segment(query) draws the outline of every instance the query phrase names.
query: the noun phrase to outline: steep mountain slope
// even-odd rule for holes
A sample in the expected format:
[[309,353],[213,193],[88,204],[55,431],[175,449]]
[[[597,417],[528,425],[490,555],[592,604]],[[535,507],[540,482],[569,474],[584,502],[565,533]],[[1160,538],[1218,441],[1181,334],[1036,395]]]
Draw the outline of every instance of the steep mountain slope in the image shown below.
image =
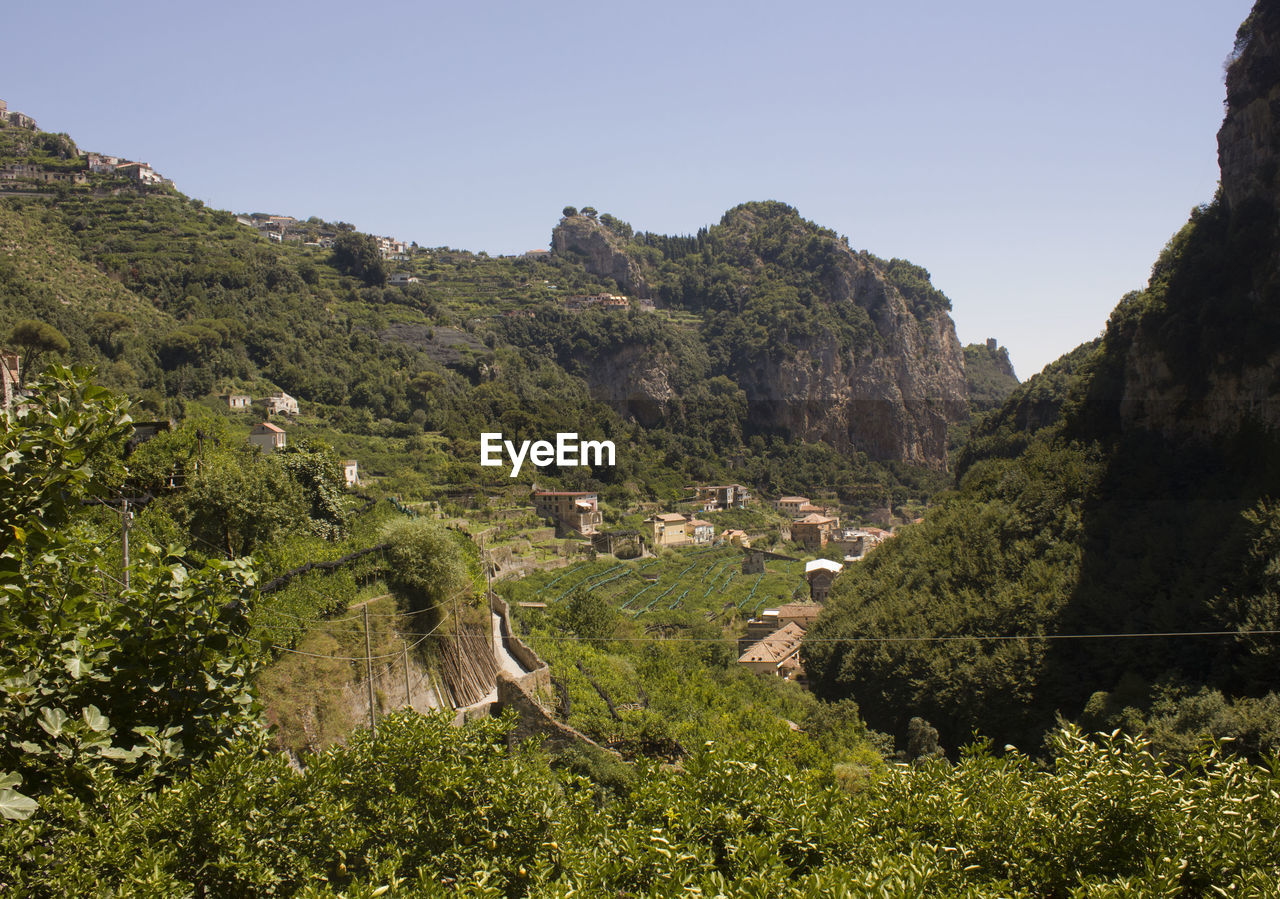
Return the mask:
[[971,344],[964,347],[964,360],[970,407],[973,412],[985,412],[998,408],[1019,385],[1006,348],[999,345],[992,337],[983,344]]
[[[330,426],[362,437],[413,439],[439,431],[456,463],[447,474],[453,486],[506,487],[505,471],[479,467],[478,435],[497,426],[517,441],[572,430],[594,439],[623,437],[631,446],[614,469],[541,471],[543,481],[628,494],[678,494],[690,480],[741,481],[766,491],[836,493],[856,516],[882,503],[888,489],[908,482],[910,498],[924,501],[941,482],[946,421],[965,411],[963,375],[945,298],[930,286],[924,269],[854,253],[782,204],[750,204],[731,212],[694,257],[692,239],[628,235],[620,269],[604,265],[625,227],[610,216],[569,218],[600,238],[593,252],[567,250],[541,257],[496,258],[444,248],[409,248],[400,260],[379,260],[377,242],[347,225],[296,221],[270,233],[224,211],[208,209],[165,184],[142,184],[92,171],[69,137],[0,126],[0,165],[21,174],[0,187],[0,335],[24,317],[51,322],[68,337],[73,359],[97,364],[101,380],[142,400],[148,414],[179,414],[183,405],[230,389],[258,396],[282,388]],[[565,297],[616,290],[620,279],[639,297],[652,290],[663,310],[571,309]],[[871,458],[927,463],[933,475],[888,470]],[[414,282],[383,283],[393,268]],[[336,241],[332,250],[316,244],[319,235]]]
[[[960,492],[837,584],[833,602],[806,649],[809,669],[821,693],[858,699],[871,725],[903,732],[910,715],[926,714],[954,746],[975,728],[1001,739],[1033,746],[1058,711],[1074,718],[1088,707],[1094,724],[1107,724],[1097,709],[1144,705],[1207,685],[1238,695],[1260,695],[1280,687],[1275,638],[1240,636],[1041,639],[1045,635],[1157,634],[1274,629],[1280,624],[1280,589],[1275,566],[1280,488],[1277,365],[1280,360],[1280,303],[1275,291],[1280,251],[1275,183],[1277,139],[1267,103],[1280,89],[1280,68],[1275,64],[1280,18],[1274,4],[1260,2],[1244,27],[1228,77],[1228,112],[1219,137],[1224,185],[1213,203],[1196,211],[1155,263],[1147,289],[1123,298],[1099,342],[1079,348],[1015,391],[999,413],[978,430],[960,463]],[[884,642],[841,642],[854,635],[889,638]]]
[[[841,451],[860,450],[875,458],[945,466],[947,424],[968,417],[963,355],[948,313],[950,302],[930,284],[927,271],[902,260],[885,261],[850,249],[846,240],[807,221],[785,203],[765,202],[735,206],[717,225],[686,238],[632,233],[631,227],[611,217],[577,214],[565,217],[552,234],[555,253],[580,260],[587,270],[663,307],[688,311],[700,317],[697,328],[706,346],[711,374],[730,377],[745,393],[747,430],[780,434],[792,440],[823,441]],[[611,393],[608,377],[627,376],[655,360],[635,346],[627,372],[600,372],[592,385],[605,394]],[[668,399],[659,393],[647,396],[649,406],[660,409]]]

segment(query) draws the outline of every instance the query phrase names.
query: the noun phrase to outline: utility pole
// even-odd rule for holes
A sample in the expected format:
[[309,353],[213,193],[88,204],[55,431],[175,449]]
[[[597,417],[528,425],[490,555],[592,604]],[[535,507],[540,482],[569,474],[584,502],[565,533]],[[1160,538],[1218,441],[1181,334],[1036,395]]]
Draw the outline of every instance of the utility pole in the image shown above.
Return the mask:
[[406,705],[412,710],[412,704],[410,690],[409,665],[407,650],[407,643],[402,639],[402,648],[404,671],[404,679],[406,695]]
[[130,568],[128,533],[131,514],[128,508],[128,499],[122,499],[121,520],[121,531],[123,566],[123,581],[125,589],[129,589],[130,581],[129,566]]
[[363,618],[366,649],[366,670],[368,689],[369,713],[370,722],[371,738],[376,739],[376,725],[372,668],[371,650],[368,617],[368,603],[366,602],[363,608]]

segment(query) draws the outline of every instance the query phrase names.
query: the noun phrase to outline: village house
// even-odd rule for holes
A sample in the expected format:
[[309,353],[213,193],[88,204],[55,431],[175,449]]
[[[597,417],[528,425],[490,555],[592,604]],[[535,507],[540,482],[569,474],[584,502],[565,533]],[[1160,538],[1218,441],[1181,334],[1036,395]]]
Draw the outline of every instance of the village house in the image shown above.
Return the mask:
[[744,548],[745,553],[741,568],[742,574],[762,574],[766,572],[765,564],[766,560],[792,561],[799,561],[793,557],[766,551],[758,548],[748,549]]
[[779,607],[776,611],[779,627],[794,623],[806,631],[812,627],[822,610],[821,604],[809,602],[791,603]]
[[385,261],[404,261],[408,259],[408,248],[405,242],[389,237],[378,236],[375,240],[381,258]]
[[720,538],[722,543],[739,546],[745,549],[750,547],[750,539],[745,531],[738,529],[727,529],[721,533]]
[[598,494],[581,491],[534,491],[533,500],[536,514],[541,517],[554,520],[558,525],[586,536],[595,533],[604,519],[598,507]]
[[146,184],[162,184],[166,180],[147,163],[139,162],[123,162],[115,167],[113,174]]
[[419,279],[410,273],[402,272],[398,272],[390,275],[387,283],[391,286],[404,286],[411,284],[419,283]]
[[701,503],[703,511],[716,511],[730,509],[744,509],[750,497],[749,491],[740,484],[717,486],[697,486],[685,488],[695,492],[696,500]]
[[687,526],[689,522],[684,515],[674,513],[659,513],[645,519],[645,523],[650,525],[652,530],[652,542],[655,548],[662,546],[679,546],[688,545],[691,541]]
[[715,538],[714,525],[710,522],[696,518],[691,518],[686,524],[686,534],[694,545],[710,545]]
[[22,128],[26,128],[30,130],[37,130],[36,122],[33,118],[17,111],[9,112],[6,101],[0,99],[0,127],[5,125]]
[[0,180],[7,181],[25,181],[50,184],[62,183],[75,184],[82,184],[87,182],[87,174],[83,172],[72,172],[49,170],[40,165],[30,164],[11,164],[0,169]]
[[861,559],[872,549],[890,537],[891,533],[879,528],[845,528],[832,533],[830,541],[840,548],[846,559]]
[[252,400],[249,395],[233,393],[229,393],[221,395],[221,399],[225,401],[231,411],[250,411],[252,404]]
[[779,512],[793,518],[800,518],[804,515],[799,511],[801,507],[809,504],[808,498],[797,496],[787,496],[777,499],[776,506]]
[[835,578],[843,569],[843,565],[832,560],[824,559],[816,559],[805,564],[805,577],[810,587],[810,597],[813,602],[820,604],[825,602],[832,583]]
[[360,481],[358,467],[358,460],[343,460],[343,470],[345,482],[348,487],[356,487],[360,486]]
[[283,391],[279,393],[268,395],[265,400],[268,413],[273,414],[283,414],[296,415],[299,411],[298,400]]
[[567,308],[574,310],[580,310],[593,307],[615,309],[627,309],[630,305],[629,299],[625,296],[609,294],[598,294],[594,295],[577,295],[568,297],[565,301]]
[[739,658],[738,663],[754,673],[783,677],[785,679],[798,679],[804,676],[803,668],[799,664],[798,655],[805,629],[792,622],[752,645]]
[[262,448],[264,453],[270,453],[286,448],[286,436],[284,430],[269,422],[263,422],[253,428],[249,437],[249,442]]
[[110,174],[114,172],[117,166],[126,161],[117,157],[96,153],[89,153],[87,156],[87,162],[89,171],[96,174]]
[[635,558],[643,554],[643,533],[633,529],[614,530],[602,531],[592,535],[592,545],[595,550],[600,553],[615,555],[619,558]]
[[820,550],[826,545],[830,538],[832,531],[839,526],[839,520],[812,512],[804,518],[794,522],[791,526],[791,539],[804,545],[808,550]]

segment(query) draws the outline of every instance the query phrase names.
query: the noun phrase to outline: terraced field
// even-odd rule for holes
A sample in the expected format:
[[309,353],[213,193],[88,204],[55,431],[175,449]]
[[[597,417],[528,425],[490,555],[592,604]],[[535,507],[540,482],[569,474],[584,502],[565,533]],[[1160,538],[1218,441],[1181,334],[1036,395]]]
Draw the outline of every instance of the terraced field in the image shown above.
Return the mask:
[[514,602],[546,602],[550,608],[580,589],[606,600],[619,611],[647,628],[665,625],[676,626],[715,621],[728,624],[757,615],[763,608],[789,602],[797,588],[804,594],[803,563],[780,560],[767,561],[765,574],[741,574],[742,551],[734,547],[679,549],[666,556],[626,562],[608,561],[584,562],[553,572],[537,572],[522,580],[501,585],[498,591]]
[[[610,558],[532,574],[523,580],[504,582],[494,587],[512,602],[546,603],[547,608],[512,608],[525,640],[550,664],[557,695],[556,716],[622,753],[678,757],[685,747],[721,737],[736,728],[751,732],[766,726],[764,717],[802,721],[815,700],[795,684],[754,676],[736,664],[743,622],[760,611],[792,600],[793,594],[807,595],[802,562],[768,560],[764,574],[742,575],[743,551],[733,547],[679,549],[654,558],[623,562]],[[607,622],[595,611],[603,606],[614,611]],[[585,623],[574,609],[587,609]],[[586,630],[565,630],[575,622]],[[605,602],[578,602],[576,597]]]

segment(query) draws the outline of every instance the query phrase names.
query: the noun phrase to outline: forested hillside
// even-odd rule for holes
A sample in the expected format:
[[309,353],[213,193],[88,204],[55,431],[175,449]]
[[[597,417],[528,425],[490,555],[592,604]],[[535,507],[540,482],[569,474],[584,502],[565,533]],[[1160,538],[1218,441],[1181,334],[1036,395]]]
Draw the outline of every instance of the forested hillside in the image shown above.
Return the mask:
[[[976,430],[959,465],[959,491],[840,583],[805,652],[821,695],[856,699],[872,725],[902,734],[911,715],[925,715],[954,747],[975,731],[1025,746],[1035,746],[1059,713],[1094,727],[1149,727],[1175,741],[1178,730],[1207,730],[1238,737],[1251,752],[1273,751],[1280,743],[1276,634],[1280,618],[1274,577],[1276,497],[1280,495],[1274,389],[1279,336],[1275,282],[1280,234],[1271,183],[1276,159],[1257,152],[1255,105],[1280,88],[1273,63],[1280,13],[1261,3],[1242,30],[1228,77],[1228,113],[1219,137],[1224,186],[1171,240],[1153,267],[1148,287],[1121,300],[1099,342],[1079,348],[1024,384]],[[1226,165],[1239,157],[1241,140],[1257,169]]]
[[[141,185],[86,171],[70,137],[0,127],[0,162],[79,172],[85,184],[20,184],[0,196],[0,333],[28,320],[52,327],[69,341],[64,359],[96,364],[102,384],[130,393],[151,416],[181,415],[187,404],[228,392],[288,391],[311,414],[342,435],[404,439],[438,433],[453,461],[448,485],[422,478],[399,482],[418,496],[443,486],[505,487],[502,473],[478,466],[478,435],[499,423],[509,436],[525,439],[565,431],[628,444],[616,467],[589,472],[548,470],[543,477],[616,494],[669,495],[690,481],[742,481],[769,492],[836,490],[853,509],[867,512],[895,485],[924,502],[943,480],[882,466],[880,461],[903,460],[938,469],[946,463],[946,423],[967,417],[962,362],[943,296],[918,266],[858,254],[781,203],[747,204],[696,238],[639,235],[630,243],[654,287],[635,291],[630,308],[571,308],[568,299],[628,288],[574,251],[500,259],[446,248],[408,248],[402,259],[383,259],[373,238],[343,223],[291,220],[289,239],[275,241],[226,212],[208,209],[166,185]],[[576,213],[565,220],[597,231],[629,228],[611,217]],[[898,399],[895,387],[906,376],[924,392]],[[390,287],[392,271],[409,281]],[[658,309],[640,305],[653,292]]]

